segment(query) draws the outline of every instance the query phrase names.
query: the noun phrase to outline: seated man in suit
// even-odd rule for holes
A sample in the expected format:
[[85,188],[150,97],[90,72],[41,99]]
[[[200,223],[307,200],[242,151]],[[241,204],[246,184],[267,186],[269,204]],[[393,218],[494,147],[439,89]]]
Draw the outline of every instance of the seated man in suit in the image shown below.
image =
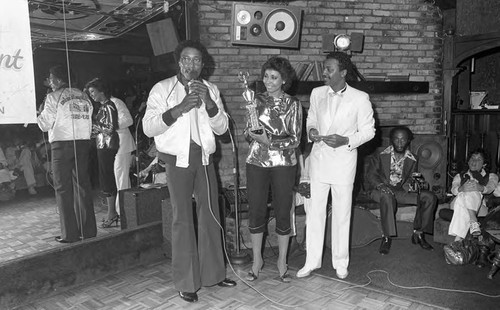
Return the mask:
[[425,239],[424,233],[433,233],[433,217],[437,201],[436,194],[426,190],[421,190],[413,176],[417,173],[418,162],[416,156],[412,154],[409,148],[413,135],[410,129],[404,126],[393,127],[390,133],[390,139],[391,145],[381,152],[373,157],[367,172],[368,191],[371,199],[379,203],[383,235],[379,251],[383,255],[389,254],[391,244],[391,237],[396,235],[396,228],[395,215],[397,211],[398,204],[409,205],[416,205],[417,209],[413,224],[414,231],[412,237],[412,244],[419,244],[425,251],[434,249]]

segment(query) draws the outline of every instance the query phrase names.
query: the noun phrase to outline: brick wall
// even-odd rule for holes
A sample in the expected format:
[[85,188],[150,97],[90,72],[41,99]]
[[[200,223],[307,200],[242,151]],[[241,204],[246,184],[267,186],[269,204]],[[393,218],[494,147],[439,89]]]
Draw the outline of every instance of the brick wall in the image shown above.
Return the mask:
[[[239,161],[240,185],[246,184],[245,171],[245,162],[248,146],[242,135],[245,112],[241,84],[238,80],[237,75],[239,70],[249,71],[252,80],[258,79],[261,65],[271,56],[280,55],[287,58],[292,62],[324,60],[322,49],[322,34],[362,32],[365,36],[363,53],[353,53],[352,59],[362,75],[377,73],[409,73],[411,81],[429,81],[429,94],[398,94],[372,95],[371,99],[374,106],[378,126],[408,125],[415,133],[440,133],[442,128],[442,15],[438,9],[425,0],[385,0],[287,1],[290,6],[301,7],[304,12],[302,21],[300,50],[246,46],[233,46],[230,42],[232,1],[199,0],[200,39],[207,46],[214,61],[213,73],[209,79],[218,85],[223,96],[227,110],[235,121]],[[233,161],[231,143],[221,142],[220,149],[219,173],[223,187],[233,183]],[[307,105],[308,95],[300,95],[300,99]]]

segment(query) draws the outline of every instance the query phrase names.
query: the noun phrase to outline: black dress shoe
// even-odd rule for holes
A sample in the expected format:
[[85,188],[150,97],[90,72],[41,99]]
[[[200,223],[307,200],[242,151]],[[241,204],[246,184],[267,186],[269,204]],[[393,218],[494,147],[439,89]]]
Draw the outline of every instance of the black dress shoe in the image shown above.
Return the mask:
[[179,295],[184,301],[189,302],[196,302],[198,301],[198,297],[196,292],[193,293],[189,292],[179,292]]
[[236,286],[236,282],[230,279],[226,278],[225,279],[217,284],[218,286],[223,287],[231,287]]
[[425,240],[425,236],[423,232],[414,232],[412,236],[412,243],[415,244],[419,244],[422,249],[429,250],[433,250],[433,247]]
[[380,254],[385,255],[389,254],[392,242],[392,239],[389,237],[384,237],[386,236],[382,237],[381,246],[380,244],[379,252]]
[[75,242],[80,240],[75,240],[73,241],[64,239],[60,236],[56,236],[55,238],[55,242],[56,241],[60,243],[71,243]]

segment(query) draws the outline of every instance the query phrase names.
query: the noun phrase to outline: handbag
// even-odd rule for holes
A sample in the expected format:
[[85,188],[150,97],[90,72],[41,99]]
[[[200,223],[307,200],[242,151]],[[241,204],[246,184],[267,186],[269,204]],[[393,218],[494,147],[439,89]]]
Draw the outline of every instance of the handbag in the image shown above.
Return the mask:
[[474,263],[478,259],[480,252],[480,248],[479,243],[477,238],[470,237],[470,234],[464,239],[459,241],[455,241],[450,244],[443,247],[445,258],[447,264],[458,265],[464,265]]

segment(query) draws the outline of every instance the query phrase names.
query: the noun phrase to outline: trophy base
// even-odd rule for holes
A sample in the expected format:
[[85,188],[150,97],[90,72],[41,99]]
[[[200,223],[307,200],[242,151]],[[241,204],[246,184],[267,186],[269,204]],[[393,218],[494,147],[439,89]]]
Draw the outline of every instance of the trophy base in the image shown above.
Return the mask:
[[256,130],[251,130],[251,132],[257,135],[261,135],[263,133],[263,129],[254,129]]

